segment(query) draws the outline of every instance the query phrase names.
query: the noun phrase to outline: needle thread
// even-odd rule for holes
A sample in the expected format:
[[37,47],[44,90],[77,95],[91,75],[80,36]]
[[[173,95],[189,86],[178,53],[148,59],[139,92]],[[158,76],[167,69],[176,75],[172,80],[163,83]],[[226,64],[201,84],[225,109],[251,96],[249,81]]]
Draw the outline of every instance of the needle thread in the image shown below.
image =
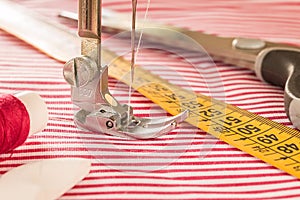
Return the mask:
[[[131,37],[131,56],[130,75],[129,96],[128,99],[128,105],[132,104],[131,103],[132,87],[134,79],[134,74],[136,59],[137,56],[140,48],[143,32],[143,27],[140,27],[141,29],[138,41],[137,46],[135,46],[136,36],[136,20],[137,4],[137,0],[132,0],[132,18]],[[144,22],[145,22],[147,17],[150,5],[150,0],[148,0],[147,3],[146,10],[144,16]],[[129,116],[128,114],[128,122],[130,121]],[[144,23],[141,25],[144,26]],[[130,109],[130,108],[131,107],[127,108]],[[128,112],[129,114],[129,109]]]

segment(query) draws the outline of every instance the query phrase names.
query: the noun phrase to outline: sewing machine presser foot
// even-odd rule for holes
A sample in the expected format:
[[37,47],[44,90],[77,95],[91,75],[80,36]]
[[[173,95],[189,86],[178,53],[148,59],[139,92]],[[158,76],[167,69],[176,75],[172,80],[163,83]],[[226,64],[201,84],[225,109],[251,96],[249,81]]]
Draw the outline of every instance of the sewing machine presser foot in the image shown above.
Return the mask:
[[155,138],[167,133],[176,128],[179,123],[186,119],[188,115],[188,111],[185,111],[175,116],[170,117],[153,119],[149,118],[142,118],[134,116],[132,108],[127,105],[121,105],[110,93],[108,87],[108,66],[103,67],[99,67],[95,61],[95,60],[87,56],[83,56],[72,59],[64,65],[64,75],[65,79],[71,86],[72,102],[81,109],[75,113],[74,120],[78,127],[95,132],[100,132],[122,137],[141,139]]

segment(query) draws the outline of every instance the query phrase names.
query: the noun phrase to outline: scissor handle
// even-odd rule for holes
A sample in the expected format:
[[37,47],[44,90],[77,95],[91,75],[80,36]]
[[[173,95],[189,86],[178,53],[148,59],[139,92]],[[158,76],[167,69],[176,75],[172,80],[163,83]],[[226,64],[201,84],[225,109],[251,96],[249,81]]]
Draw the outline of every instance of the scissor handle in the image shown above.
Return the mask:
[[273,48],[266,49],[259,54],[256,61],[255,66],[255,70],[257,75],[262,79],[270,83],[283,87],[285,92],[285,109],[287,114],[294,126],[300,129],[300,49],[290,48],[284,48],[277,47]]

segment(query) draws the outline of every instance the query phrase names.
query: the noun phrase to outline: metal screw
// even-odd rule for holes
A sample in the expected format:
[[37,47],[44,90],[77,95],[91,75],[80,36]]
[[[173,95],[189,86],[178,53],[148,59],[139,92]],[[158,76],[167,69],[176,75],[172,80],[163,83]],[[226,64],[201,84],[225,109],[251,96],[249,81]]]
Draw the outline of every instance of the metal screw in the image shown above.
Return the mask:
[[89,58],[85,56],[81,56],[83,57],[78,57],[74,58],[67,62],[64,66],[63,74],[66,81],[71,85],[76,87],[80,87],[84,86],[90,81],[94,78],[97,71],[98,70],[97,65],[94,61]]
[[113,128],[114,125],[112,121],[107,121],[106,124],[107,128],[109,129]]

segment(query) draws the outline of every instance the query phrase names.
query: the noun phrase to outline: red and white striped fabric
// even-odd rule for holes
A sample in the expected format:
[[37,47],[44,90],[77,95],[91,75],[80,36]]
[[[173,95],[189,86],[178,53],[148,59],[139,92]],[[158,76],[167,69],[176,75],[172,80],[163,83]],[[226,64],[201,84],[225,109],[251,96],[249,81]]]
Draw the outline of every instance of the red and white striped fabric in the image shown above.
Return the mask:
[[[31,161],[57,157],[85,157],[93,160],[91,172],[85,179],[60,198],[63,199],[300,199],[300,180],[289,175],[185,123],[180,128],[158,139],[143,141],[130,140],[78,130],[73,123],[73,106],[70,100],[70,88],[62,76],[63,63],[53,60],[26,43],[0,29],[0,93],[14,93],[25,90],[35,91],[45,99],[50,113],[50,119],[47,128],[42,132],[27,139],[26,143],[18,148],[11,154],[0,155],[0,174],[4,173],[12,168]],[[282,42],[300,45],[300,4],[298,0],[216,0],[212,1],[202,0],[188,0],[182,1],[166,0],[162,1],[151,0],[148,19],[224,36],[242,36],[260,38],[276,42]],[[177,84],[205,94],[223,98],[229,103],[292,127],[284,111],[282,89],[262,82],[250,70],[216,61],[217,75],[210,72],[211,63],[193,53],[185,53],[184,56],[203,69],[203,74],[196,71],[179,56],[159,50],[142,49],[137,63]],[[60,23],[57,14],[60,10],[76,11],[77,0],[16,0],[26,6]],[[167,113],[135,91],[131,104],[139,116],[163,116]],[[131,10],[131,1],[125,0],[103,1],[104,7],[129,14]],[[110,80],[110,85],[121,102],[127,103],[127,87],[115,80]],[[139,16],[143,17],[148,0],[139,0]],[[207,83],[213,83],[216,79],[222,82],[216,87],[223,90],[210,89]],[[121,51],[126,51],[122,45],[116,44],[111,48]],[[64,24],[69,25],[70,29],[74,30],[71,24]]]

